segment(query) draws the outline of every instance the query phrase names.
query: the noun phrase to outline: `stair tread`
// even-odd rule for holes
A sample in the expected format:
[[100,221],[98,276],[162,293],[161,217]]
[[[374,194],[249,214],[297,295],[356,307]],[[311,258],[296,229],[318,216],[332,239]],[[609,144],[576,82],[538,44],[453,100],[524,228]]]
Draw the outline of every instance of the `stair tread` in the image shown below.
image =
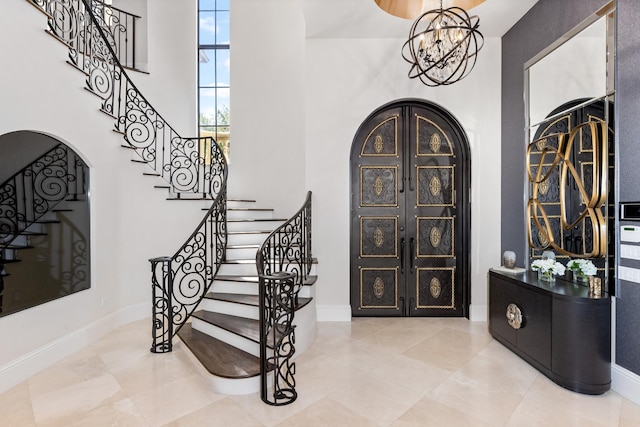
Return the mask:
[[249,231],[228,231],[227,234],[230,235],[250,234],[269,234],[274,231],[272,230],[253,230]]
[[[217,281],[245,282],[254,283],[258,284],[258,275],[217,275],[215,279]],[[317,281],[317,275],[309,275],[303,284],[303,285],[307,286],[312,285]]]
[[276,218],[271,218],[269,219],[228,219],[227,222],[241,223],[244,222],[282,222],[287,220],[288,219]]
[[275,210],[271,208],[248,208],[230,207],[232,208],[227,208],[228,211],[237,211],[256,212],[272,212]]
[[227,249],[257,249],[262,245],[256,244],[242,244],[238,245],[227,245]]
[[231,315],[213,312],[204,310],[193,312],[193,316],[206,322],[221,328],[235,334],[246,338],[252,341],[259,343],[260,335],[259,321],[252,319]]
[[258,358],[226,343],[199,331],[193,329],[190,324],[185,324],[177,334],[185,344],[202,364],[209,373],[221,377],[235,379],[248,378],[256,376],[260,374],[260,362]]
[[[221,301],[231,302],[239,304],[254,306],[259,306],[259,296],[257,295],[238,294],[228,293],[211,292],[206,294],[206,298]],[[296,310],[303,307],[309,303],[312,298],[298,298],[298,303],[296,306]]]

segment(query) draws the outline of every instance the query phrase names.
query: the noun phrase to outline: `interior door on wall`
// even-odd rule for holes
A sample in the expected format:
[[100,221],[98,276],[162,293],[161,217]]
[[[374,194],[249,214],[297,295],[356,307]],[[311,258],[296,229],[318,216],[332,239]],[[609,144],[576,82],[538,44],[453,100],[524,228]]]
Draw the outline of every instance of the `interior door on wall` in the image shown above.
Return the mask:
[[467,143],[460,128],[436,108],[414,103],[405,103],[384,108],[365,121],[355,137],[351,158],[351,303],[353,316],[466,316],[468,308],[468,230],[469,226],[468,191],[468,166],[456,150]]

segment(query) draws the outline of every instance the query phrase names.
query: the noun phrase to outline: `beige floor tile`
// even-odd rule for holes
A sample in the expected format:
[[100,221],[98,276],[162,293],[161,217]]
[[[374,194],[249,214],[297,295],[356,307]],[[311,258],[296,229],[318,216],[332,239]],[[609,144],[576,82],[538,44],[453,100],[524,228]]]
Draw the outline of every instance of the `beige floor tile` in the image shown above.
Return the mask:
[[224,398],[224,396],[213,392],[208,388],[197,374],[193,374],[160,386],[148,391],[132,396],[132,400],[140,412],[151,426],[158,426],[173,421],[200,409],[218,400]]
[[406,412],[396,421],[391,425],[394,427],[419,427],[432,426],[437,427],[441,426],[452,427],[495,427],[496,425],[482,421],[472,416],[456,410],[448,406],[425,397]]
[[341,426],[348,427],[374,427],[378,425],[365,417],[343,406],[328,398],[324,398],[311,406],[296,413],[277,425],[279,427],[300,427],[298,426],[311,427]]
[[392,348],[388,348],[359,340],[350,345],[342,347],[331,354],[330,356],[340,360],[354,369],[370,370],[374,370],[381,365],[398,354],[398,351]]
[[92,350],[85,349],[80,352],[62,360],[56,364],[40,372],[28,380],[29,386],[32,396],[36,396],[42,394],[67,387],[81,382],[103,376],[109,373],[108,367],[102,361]]
[[479,388],[486,388],[497,391],[516,394],[523,397],[531,387],[533,383],[539,376],[538,371],[536,370],[514,354],[504,358],[495,359],[478,354],[474,357],[458,371],[454,373],[452,377],[464,383],[476,385]]
[[637,405],[625,399],[622,400],[621,411],[620,416],[619,427],[635,427],[640,426],[640,406]]
[[566,411],[556,405],[550,405],[534,399],[525,399],[516,409],[507,422],[506,427],[602,427],[605,425],[585,417],[579,413],[570,411]]
[[331,391],[328,396],[333,400],[367,418],[382,425],[388,425],[398,418],[420,399],[419,395],[408,389],[396,386],[367,374],[363,374],[350,383]]
[[544,407],[548,411],[556,414],[560,417],[575,419],[575,418],[587,420],[595,425],[617,426],[619,421],[622,399],[616,392],[608,392],[602,395],[594,396],[581,394],[567,390],[543,376],[539,376],[533,384],[524,399],[524,403],[536,407]]
[[[102,405],[84,414],[67,417],[64,417],[51,425],[63,427],[84,427],[88,426],[95,427],[111,427],[115,426],[122,427],[144,427],[149,425],[137,409],[131,400],[127,398],[113,403]],[[46,423],[41,425],[46,426]]]
[[303,393],[299,393],[297,398],[292,404],[277,407],[268,405],[263,402],[258,393],[254,394],[235,396],[230,396],[229,398],[251,415],[262,422],[265,426],[269,427],[274,426],[282,422],[286,419],[309,407],[324,397],[311,391],[308,391]]
[[193,427],[197,426],[218,427],[260,427],[264,425],[230,399],[226,397],[167,424],[164,425],[167,427]]
[[491,342],[491,337],[479,336],[450,328],[446,328],[423,342],[412,347],[403,353],[406,356],[439,368],[452,372],[458,370],[468,362],[473,357]]
[[131,399],[141,413],[150,425],[155,426],[162,425],[175,420],[184,416],[224,397],[208,389],[197,374],[191,374],[191,375],[169,383],[167,383],[145,392],[131,396]]
[[341,387],[355,380],[360,376],[368,372],[345,363],[341,360],[325,355],[323,355],[308,362],[300,361],[296,361],[296,386],[300,394],[310,391],[325,397],[332,390],[336,388]]
[[24,382],[0,394],[0,426],[32,426],[36,425],[31,403],[29,387],[28,389],[28,383]]
[[600,396],[588,396],[566,390],[554,383],[489,336],[486,324],[460,319],[434,318],[356,318],[350,323],[319,323],[317,338],[306,353],[296,359],[298,400],[291,405],[275,407],[264,404],[257,394],[242,396],[224,396],[211,392],[196,372],[183,344],[178,339],[172,353],[157,355],[149,352],[150,338],[148,320],[127,324],[0,396],[0,425],[12,427],[125,426],[240,426],[253,427],[282,425],[427,426],[592,427],[640,427],[640,408],[612,391]]
[[463,377],[457,377],[451,376],[449,379],[429,393],[428,397],[461,412],[495,426],[499,426],[504,425],[523,398],[519,395],[490,388],[478,386],[480,385]]
[[451,372],[443,370],[402,355],[399,355],[386,362],[376,369],[369,372],[374,376],[390,384],[408,389],[420,396],[424,396],[445,381],[451,376]]
[[38,424],[54,423],[74,417],[81,417],[101,406],[112,404],[127,397],[115,379],[109,373],[105,375],[43,393],[32,395],[32,402],[35,419]]
[[134,358],[126,367],[113,371],[113,375],[120,384],[125,392],[131,396],[151,390],[183,378],[188,377],[196,373],[192,364],[188,361],[181,358],[177,348],[174,352],[162,354],[154,354],[149,352],[139,357]]

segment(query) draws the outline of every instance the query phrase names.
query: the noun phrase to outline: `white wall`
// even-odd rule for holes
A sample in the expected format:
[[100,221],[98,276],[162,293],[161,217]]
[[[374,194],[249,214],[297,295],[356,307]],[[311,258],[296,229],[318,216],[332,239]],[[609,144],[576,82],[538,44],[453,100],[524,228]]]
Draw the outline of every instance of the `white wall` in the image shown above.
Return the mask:
[[[65,63],[69,50],[45,34],[46,18],[26,2],[17,1],[0,5],[0,39],[21,41],[5,44],[3,65],[0,69],[0,128],[0,135],[17,130],[31,130],[49,134],[60,139],[79,153],[91,169],[91,221],[92,285],[91,289],[11,315],[0,318],[0,392],[90,341],[98,334],[116,327],[123,322],[150,315],[150,269],[148,259],[155,256],[172,255],[194,229],[203,215],[196,202],[166,202],[166,192],[153,189],[154,179],[142,176],[143,166],[131,163],[131,152],[120,147],[121,138],[113,131],[113,119],[99,112],[99,99],[82,88],[85,77]],[[194,46],[193,30],[189,35],[170,42],[171,35],[157,36],[162,45],[149,50],[152,69],[163,70],[157,74],[136,76],[136,82],[147,91],[144,95],[168,118],[176,117],[176,129],[181,132],[197,120],[192,98],[195,91],[195,53],[186,64],[185,43]],[[150,21],[150,30],[159,35],[164,27],[158,20],[179,22],[183,12],[192,19],[196,7],[171,7],[171,0],[155,0],[158,6]],[[152,341],[139,343],[147,349]]]
[[297,211],[304,201],[306,191],[311,188],[305,185],[305,128],[304,100],[305,96],[305,55],[304,22],[296,0],[245,0],[231,2],[231,144],[229,184],[229,197],[239,197],[257,200],[266,207],[275,208],[278,216],[289,217]]
[[[277,201],[286,196],[293,210],[306,189],[313,190],[314,255],[319,259],[318,271],[317,300],[320,319],[349,318],[349,152],[356,130],[369,113],[383,104],[402,98],[420,98],[440,104],[456,116],[467,133],[471,147],[472,177],[472,319],[485,319],[487,300],[486,274],[489,267],[501,264],[499,228],[500,178],[500,101],[500,39],[487,39],[474,70],[465,80],[445,88],[429,88],[407,77],[408,65],[399,55],[403,40],[387,39],[309,39],[302,43],[303,18],[294,0],[250,1],[232,3],[232,92],[233,138],[231,188]],[[271,164],[285,158],[293,168],[292,174]]]

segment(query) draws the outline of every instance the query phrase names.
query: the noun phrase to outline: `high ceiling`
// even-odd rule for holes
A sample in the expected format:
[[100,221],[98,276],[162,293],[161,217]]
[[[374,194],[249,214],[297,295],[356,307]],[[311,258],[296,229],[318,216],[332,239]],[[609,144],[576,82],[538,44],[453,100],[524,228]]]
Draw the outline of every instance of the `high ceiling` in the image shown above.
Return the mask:
[[[306,34],[308,38],[407,38],[412,23],[411,20],[399,18],[386,13],[377,6],[374,0],[299,0],[306,20]],[[480,30],[485,37],[502,37],[538,0],[487,0],[469,11],[469,15],[478,15],[480,19]],[[448,7],[447,0],[444,0],[444,8]]]

